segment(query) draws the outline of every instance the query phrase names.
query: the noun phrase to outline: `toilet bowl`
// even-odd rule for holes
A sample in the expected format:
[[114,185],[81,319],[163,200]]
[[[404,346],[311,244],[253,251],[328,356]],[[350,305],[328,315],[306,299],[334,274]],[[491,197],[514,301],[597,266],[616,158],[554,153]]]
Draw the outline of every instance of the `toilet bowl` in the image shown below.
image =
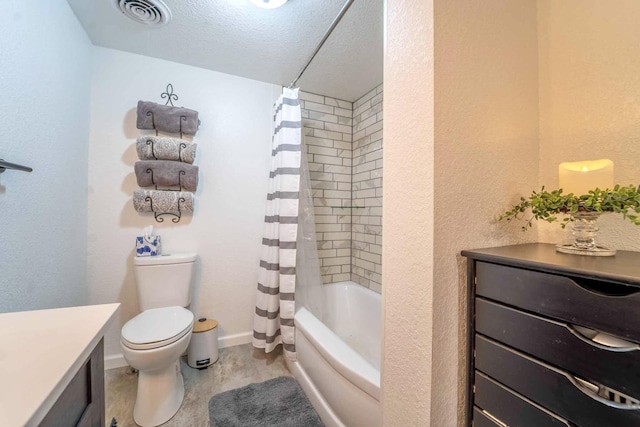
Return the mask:
[[121,346],[125,360],[139,371],[137,395],[133,414],[134,422],[143,427],[153,427],[164,423],[174,416],[180,407],[184,396],[184,384],[179,362],[179,358],[186,350],[191,339],[194,317],[191,310],[178,306],[147,309],[123,325],[121,333]]

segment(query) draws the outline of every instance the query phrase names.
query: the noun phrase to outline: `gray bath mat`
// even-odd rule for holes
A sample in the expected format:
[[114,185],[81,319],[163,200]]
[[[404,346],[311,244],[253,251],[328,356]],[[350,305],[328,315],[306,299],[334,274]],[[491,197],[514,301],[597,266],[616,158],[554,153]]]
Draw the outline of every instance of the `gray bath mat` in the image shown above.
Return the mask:
[[210,427],[323,427],[323,424],[295,379],[291,377],[279,377],[274,379],[221,393],[212,397],[209,404]]

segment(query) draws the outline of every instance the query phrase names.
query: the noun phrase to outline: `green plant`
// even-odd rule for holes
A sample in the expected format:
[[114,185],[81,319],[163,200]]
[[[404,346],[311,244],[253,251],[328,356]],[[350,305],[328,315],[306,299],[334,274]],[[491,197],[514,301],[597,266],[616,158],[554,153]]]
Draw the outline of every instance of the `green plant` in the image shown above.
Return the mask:
[[[523,232],[532,226],[532,220],[542,220],[552,223],[560,221],[561,228],[565,228],[568,223],[574,220],[573,214],[580,212],[611,212],[618,213],[636,225],[640,225],[640,186],[631,185],[624,187],[616,184],[613,190],[609,189],[601,190],[597,188],[585,195],[577,196],[572,193],[563,194],[562,189],[551,191],[546,191],[543,186],[540,192],[533,191],[529,199],[521,197],[521,202],[499,216],[499,220],[505,220],[510,221],[514,219],[525,220],[525,224],[522,228]],[[558,214],[570,214],[559,221]],[[526,212],[530,209],[532,217],[525,218]]]

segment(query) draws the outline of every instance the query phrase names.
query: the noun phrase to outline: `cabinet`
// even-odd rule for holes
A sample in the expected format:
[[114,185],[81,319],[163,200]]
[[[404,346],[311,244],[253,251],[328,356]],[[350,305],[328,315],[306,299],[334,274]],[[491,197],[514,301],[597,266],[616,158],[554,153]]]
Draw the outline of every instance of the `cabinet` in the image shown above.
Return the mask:
[[461,252],[468,258],[468,424],[474,427],[503,426],[543,427],[550,426],[585,427],[621,427],[640,426],[640,253],[620,251],[613,257],[589,257],[557,253],[553,244],[527,244]]
[[0,426],[54,426],[58,427],[75,426],[104,426],[104,396],[103,337],[121,304],[108,304],[26,311],[0,314],[0,357],[2,364],[2,386],[0,390]]
[[103,340],[101,339],[65,389],[39,425],[45,427],[77,426],[82,427],[101,427],[105,425],[105,403],[104,380],[104,359]]

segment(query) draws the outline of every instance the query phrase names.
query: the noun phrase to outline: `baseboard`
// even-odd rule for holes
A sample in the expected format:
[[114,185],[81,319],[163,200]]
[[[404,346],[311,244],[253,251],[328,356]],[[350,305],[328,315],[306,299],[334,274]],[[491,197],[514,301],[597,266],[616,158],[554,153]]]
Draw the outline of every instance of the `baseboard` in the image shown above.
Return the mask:
[[107,370],[128,366],[128,364],[121,353],[113,355],[105,356],[104,361],[104,369]]
[[[252,339],[252,332],[244,332],[246,333],[233,334],[218,338],[218,346],[220,349],[230,347],[251,343]],[[128,364],[121,353],[113,355],[105,356],[104,363],[104,369],[106,370],[124,367],[128,366]]]
[[252,332],[246,332],[242,333],[229,335],[223,337],[219,337],[218,344],[219,348],[223,348],[236,346],[246,344],[252,342]]

